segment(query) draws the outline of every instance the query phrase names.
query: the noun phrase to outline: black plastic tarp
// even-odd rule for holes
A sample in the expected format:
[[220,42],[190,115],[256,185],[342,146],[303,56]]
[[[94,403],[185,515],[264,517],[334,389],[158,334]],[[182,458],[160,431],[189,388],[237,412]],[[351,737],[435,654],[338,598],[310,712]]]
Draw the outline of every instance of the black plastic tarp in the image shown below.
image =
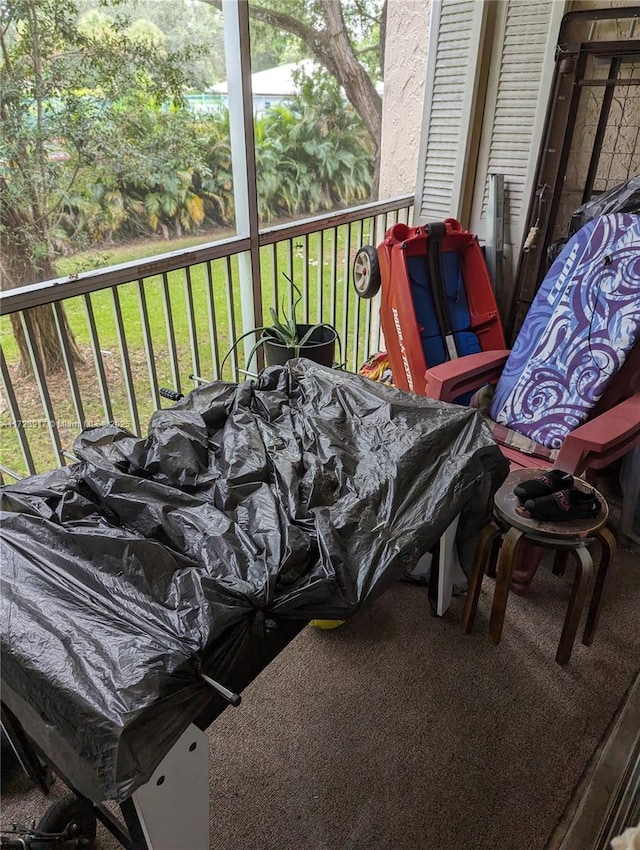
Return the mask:
[[74,448],[81,463],[5,487],[2,496],[2,698],[32,739],[76,788],[93,799],[122,799],[147,780],[170,746],[204,706],[210,694],[197,675],[201,669],[225,683],[240,652],[260,643],[259,619],[345,618],[399,579],[436,541],[459,512],[461,552],[490,516],[492,494],[507,475],[507,465],[478,412],[392,389],[356,376],[300,360],[266,370],[256,382],[205,384],[171,408],[154,413],[147,438],[139,438],[112,424],[82,432]]
[[598,217],[615,213],[640,213],[640,175],[636,175],[621,184],[594,196],[575,210],[570,219],[568,227],[568,237],[559,240],[550,244],[546,254],[547,268],[548,270],[562,250],[568,239],[589,222]]
[[569,236],[574,235],[587,223],[595,218],[609,214],[630,212],[635,213],[640,213],[640,175],[636,175],[619,185],[599,194],[594,195],[591,199],[583,204],[572,214],[569,225]]

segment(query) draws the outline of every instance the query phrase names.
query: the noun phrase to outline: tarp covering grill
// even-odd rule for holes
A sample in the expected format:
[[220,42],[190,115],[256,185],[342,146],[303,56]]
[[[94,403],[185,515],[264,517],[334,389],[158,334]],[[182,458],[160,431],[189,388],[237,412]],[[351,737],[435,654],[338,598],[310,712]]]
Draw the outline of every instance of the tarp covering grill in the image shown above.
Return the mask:
[[80,463],[3,488],[2,517],[3,699],[25,730],[75,787],[93,799],[122,799],[147,780],[158,762],[207,701],[207,689],[197,675],[201,669],[223,681],[242,647],[261,641],[256,622],[269,618],[346,618],[393,583],[436,541],[459,512],[459,542],[471,539],[488,519],[492,494],[507,474],[506,464],[477,412],[391,389],[362,378],[300,360],[266,370],[255,382],[205,384],[171,408],[154,413],[145,439],[111,424],[82,432],[74,448]]

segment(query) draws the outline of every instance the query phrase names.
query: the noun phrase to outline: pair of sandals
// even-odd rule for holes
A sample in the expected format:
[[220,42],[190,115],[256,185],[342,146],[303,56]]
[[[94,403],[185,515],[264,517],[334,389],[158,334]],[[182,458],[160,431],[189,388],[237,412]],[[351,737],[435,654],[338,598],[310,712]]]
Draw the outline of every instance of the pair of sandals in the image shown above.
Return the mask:
[[558,469],[552,469],[536,478],[525,481],[514,488],[514,494],[524,503],[524,507],[535,520],[557,522],[595,518],[600,514],[600,504],[593,488],[589,493],[574,487],[574,479],[571,474]]

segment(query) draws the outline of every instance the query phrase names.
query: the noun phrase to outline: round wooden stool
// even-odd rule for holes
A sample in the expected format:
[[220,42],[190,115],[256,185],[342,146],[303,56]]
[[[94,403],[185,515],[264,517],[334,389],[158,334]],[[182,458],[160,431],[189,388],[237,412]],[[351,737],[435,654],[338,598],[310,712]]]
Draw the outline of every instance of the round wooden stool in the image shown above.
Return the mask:
[[[603,587],[607,571],[615,550],[616,542],[611,532],[605,527],[608,517],[608,505],[600,493],[594,491],[602,509],[597,518],[572,520],[563,522],[542,522],[531,518],[513,492],[515,486],[544,473],[544,469],[529,469],[512,471],[494,498],[494,521],[484,528],[477,543],[463,617],[463,626],[467,634],[471,631],[475,617],[483,574],[490,571],[490,559],[496,543],[503,538],[496,570],[497,575],[489,627],[489,637],[492,643],[498,644],[501,637],[515,558],[519,546],[527,541],[556,551],[552,572],[558,575],[563,574],[569,553],[574,556],[576,568],[574,581],[556,657],[558,664],[566,664],[569,660],[594,568],[589,546],[598,539],[603,547],[582,641],[584,645],[591,646],[599,615]],[[586,482],[576,478],[573,486],[586,492],[592,489]]]

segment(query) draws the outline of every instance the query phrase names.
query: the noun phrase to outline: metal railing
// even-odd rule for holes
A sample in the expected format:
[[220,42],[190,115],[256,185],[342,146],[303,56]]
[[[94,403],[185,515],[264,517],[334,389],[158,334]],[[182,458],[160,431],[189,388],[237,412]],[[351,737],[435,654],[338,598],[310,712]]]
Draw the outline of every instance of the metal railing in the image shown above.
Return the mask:
[[[186,393],[200,379],[242,380],[247,373],[243,346],[233,344],[251,328],[242,326],[238,256],[250,250],[250,238],[237,237],[112,267],[48,281],[0,293],[0,373],[4,391],[0,409],[0,474],[12,480],[73,461],[73,439],[85,427],[114,421],[136,434],[145,433],[149,417],[163,403],[159,390],[164,386]],[[379,300],[359,300],[351,284],[351,267],[356,250],[363,244],[379,244],[386,229],[399,221],[409,222],[414,197],[406,196],[261,230],[259,245],[262,314],[269,325],[269,308],[290,310],[295,297],[292,280],[302,293],[297,319],[305,323],[327,322],[337,329],[341,344],[341,365],[353,372],[380,347]],[[36,309],[52,311],[64,368],[50,372],[40,355]],[[21,375],[21,365],[26,358],[31,368]],[[16,337],[22,336],[22,358]]]

